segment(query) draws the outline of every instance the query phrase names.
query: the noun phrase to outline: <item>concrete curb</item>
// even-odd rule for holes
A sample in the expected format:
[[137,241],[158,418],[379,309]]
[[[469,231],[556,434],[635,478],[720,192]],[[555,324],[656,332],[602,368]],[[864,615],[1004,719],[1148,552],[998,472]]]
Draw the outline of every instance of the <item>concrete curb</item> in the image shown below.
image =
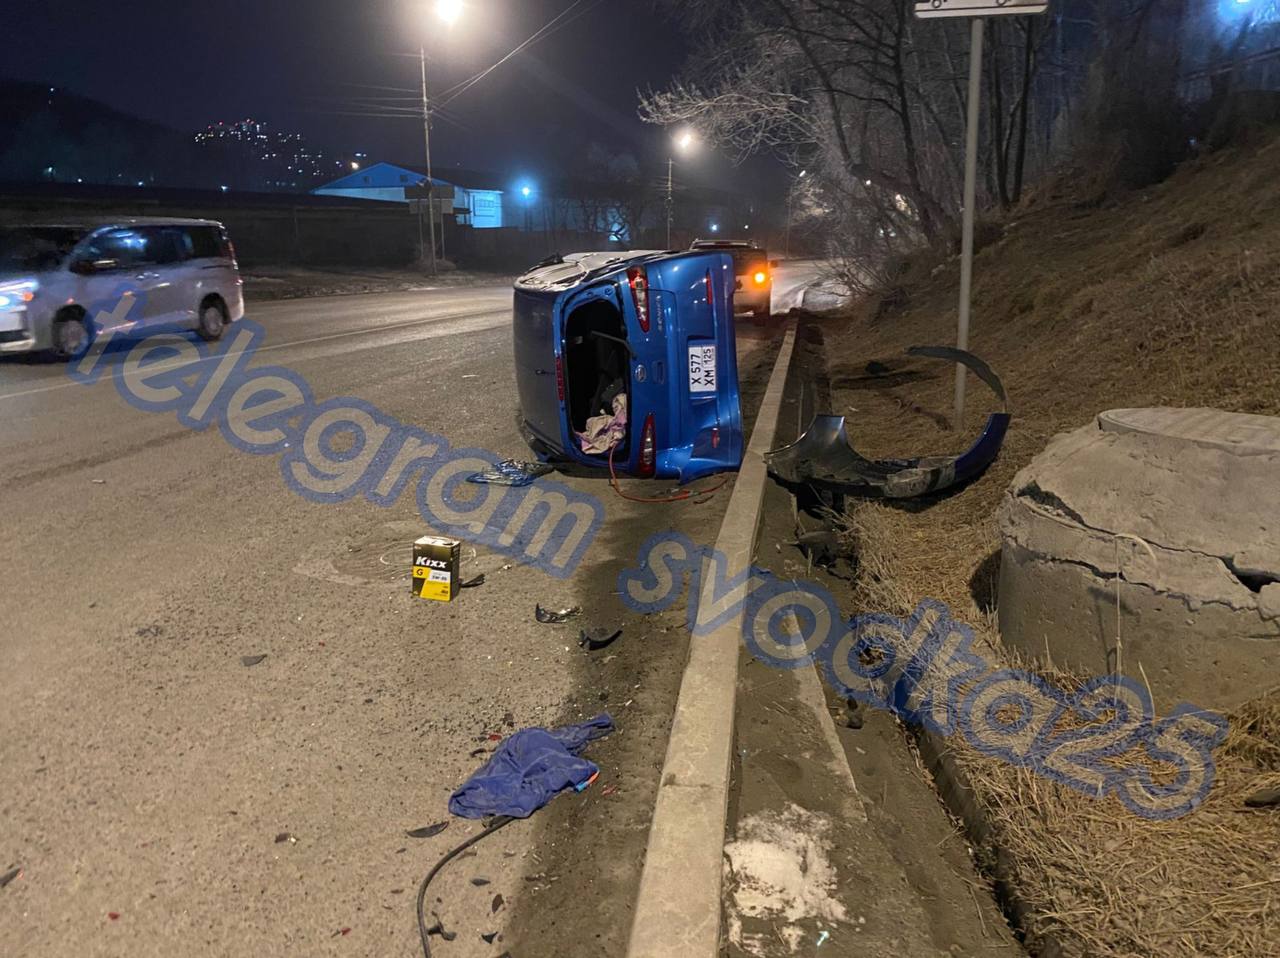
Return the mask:
[[1056,936],[1046,932],[1032,933],[1034,911],[1016,891],[1016,862],[1013,854],[995,840],[990,818],[975,792],[966,774],[950,753],[944,738],[926,729],[914,728],[914,736],[922,758],[934,780],[943,803],[962,823],[970,840],[976,847],[987,850],[990,856],[988,866],[997,900],[1014,928],[1022,933],[1028,953],[1039,958],[1059,958],[1066,953]]
[[[678,698],[655,807],[626,958],[714,958],[719,954],[722,906],[723,853],[733,746],[733,729],[743,617],[741,611],[711,633],[693,638]],[[772,450],[797,331],[792,323],[786,333],[714,548],[725,556],[731,574],[751,567],[767,476],[763,455]],[[715,583],[702,582],[701,608],[712,605]]]

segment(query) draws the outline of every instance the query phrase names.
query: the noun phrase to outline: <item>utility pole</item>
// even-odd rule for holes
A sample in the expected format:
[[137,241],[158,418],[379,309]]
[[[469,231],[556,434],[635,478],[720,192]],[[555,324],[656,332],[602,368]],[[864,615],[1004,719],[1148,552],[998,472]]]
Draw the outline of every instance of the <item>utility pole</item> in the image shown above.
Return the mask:
[[674,206],[673,181],[673,173],[674,157],[669,155],[667,188],[666,197],[666,210],[667,226],[666,247],[669,251],[672,247],[672,237]]
[[435,206],[430,139],[430,105],[427,86],[425,44],[420,44],[420,51],[423,124],[427,174],[428,211],[430,248],[430,275],[434,277],[438,272],[436,252]]
[[791,226],[794,191],[794,184],[788,194],[787,209],[785,229],[784,256],[789,260],[791,253]]
[[807,175],[807,170],[801,170],[789,188],[787,202],[787,217],[785,227],[785,256],[789,259],[791,255],[791,235],[795,192],[800,186],[801,182]]
[[[963,203],[960,293],[957,347],[967,351],[970,327],[972,293],[977,167],[985,20],[980,17],[974,17],[971,26],[970,71],[967,108],[966,155]],[[967,368],[958,364],[956,370],[953,428],[959,431],[963,426]]]

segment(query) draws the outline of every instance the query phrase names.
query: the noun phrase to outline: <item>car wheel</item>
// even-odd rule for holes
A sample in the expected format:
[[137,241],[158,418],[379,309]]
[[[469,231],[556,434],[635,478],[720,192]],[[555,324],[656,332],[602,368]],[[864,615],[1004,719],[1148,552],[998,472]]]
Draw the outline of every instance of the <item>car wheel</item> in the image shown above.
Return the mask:
[[197,329],[198,334],[203,340],[211,342],[219,340],[222,336],[227,323],[227,316],[225,308],[219,300],[209,300],[202,304],[200,308]]
[[88,316],[82,313],[69,313],[56,318],[52,328],[52,343],[51,352],[57,360],[66,362],[78,358],[86,352],[92,343],[93,333]]

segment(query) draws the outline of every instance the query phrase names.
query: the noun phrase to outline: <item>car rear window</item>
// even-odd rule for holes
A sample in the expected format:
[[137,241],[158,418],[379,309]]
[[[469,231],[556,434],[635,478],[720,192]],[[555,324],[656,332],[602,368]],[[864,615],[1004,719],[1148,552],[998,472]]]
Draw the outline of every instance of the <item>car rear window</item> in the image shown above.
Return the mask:
[[766,269],[768,261],[766,253],[761,250],[735,250],[732,254],[734,261],[736,275],[740,276],[750,274],[762,269]]
[[229,255],[221,228],[214,226],[195,226],[184,228],[190,242],[190,256],[195,259],[214,258],[224,258]]

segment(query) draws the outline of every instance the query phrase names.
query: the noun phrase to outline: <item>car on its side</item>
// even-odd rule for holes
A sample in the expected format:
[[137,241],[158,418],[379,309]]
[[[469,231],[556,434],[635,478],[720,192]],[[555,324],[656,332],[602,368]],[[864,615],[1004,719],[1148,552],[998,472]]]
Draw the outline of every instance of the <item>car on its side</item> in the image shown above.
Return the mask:
[[168,218],[128,218],[105,221],[0,227],[0,354],[45,351],[64,361],[80,354],[102,333],[145,333],[148,328],[191,328],[208,341],[220,338],[226,326],[244,316],[243,287],[233,246],[223,225],[211,220]]
[[[742,464],[743,446],[734,324],[732,316],[733,260],[726,252],[690,252],[577,253],[546,260],[516,281],[513,313],[515,361],[523,432],[540,459],[603,468],[642,478],[672,478],[687,482],[717,472],[736,470]],[[626,416],[619,435],[608,451],[585,452],[580,435],[588,430],[588,420],[615,412],[620,402]]]
[[771,314],[772,273],[777,264],[769,260],[767,251],[748,241],[722,240],[697,240],[692,244],[691,250],[704,252],[717,251],[728,253],[733,257],[735,279],[734,312],[751,312],[757,324],[763,324]]

